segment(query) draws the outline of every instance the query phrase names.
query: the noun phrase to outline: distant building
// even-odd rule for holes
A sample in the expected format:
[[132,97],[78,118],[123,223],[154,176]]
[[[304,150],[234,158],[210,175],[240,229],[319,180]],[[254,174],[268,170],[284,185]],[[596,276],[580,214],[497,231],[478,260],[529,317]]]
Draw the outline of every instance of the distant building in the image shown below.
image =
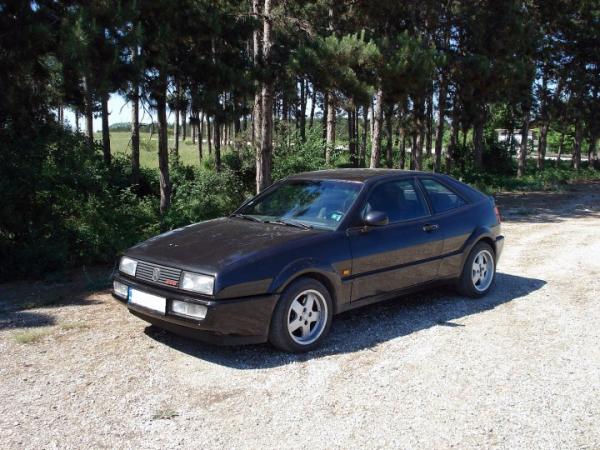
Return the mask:
[[[510,130],[506,129],[497,129],[495,130],[498,142],[505,143],[510,143],[511,138],[511,134]],[[536,148],[539,136],[539,133],[537,129],[530,129],[528,133],[528,143],[530,147]],[[515,129],[512,133],[512,144],[516,146],[520,145],[522,140],[521,135],[520,129]]]

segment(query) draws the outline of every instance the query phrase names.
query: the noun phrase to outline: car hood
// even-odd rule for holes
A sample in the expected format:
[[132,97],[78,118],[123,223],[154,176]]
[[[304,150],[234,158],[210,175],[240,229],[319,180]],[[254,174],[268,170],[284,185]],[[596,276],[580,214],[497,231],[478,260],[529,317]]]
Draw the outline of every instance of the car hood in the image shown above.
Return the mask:
[[210,274],[216,274],[225,267],[241,261],[249,262],[261,253],[272,251],[291,242],[306,238],[323,232],[316,230],[308,230],[287,226],[254,222],[237,218],[221,218],[191,225],[164,233],[138,244],[127,251],[127,256],[141,260],[192,271]]

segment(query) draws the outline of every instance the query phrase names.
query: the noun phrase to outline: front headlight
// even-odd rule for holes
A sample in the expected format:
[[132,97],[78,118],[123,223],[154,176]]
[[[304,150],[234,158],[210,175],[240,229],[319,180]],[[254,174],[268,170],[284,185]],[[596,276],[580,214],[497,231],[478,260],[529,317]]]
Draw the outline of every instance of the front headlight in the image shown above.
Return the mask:
[[135,276],[137,265],[137,261],[128,257],[122,257],[120,261],[119,268],[120,271],[126,274],[131,276]]
[[214,277],[206,275],[192,273],[188,272],[184,272],[181,283],[181,289],[205,294],[212,295],[214,286]]

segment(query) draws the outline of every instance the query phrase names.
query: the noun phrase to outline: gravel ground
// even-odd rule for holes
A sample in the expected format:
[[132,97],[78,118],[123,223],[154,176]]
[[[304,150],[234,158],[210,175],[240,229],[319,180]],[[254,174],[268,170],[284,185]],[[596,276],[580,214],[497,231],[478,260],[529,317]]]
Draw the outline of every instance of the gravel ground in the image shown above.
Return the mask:
[[[158,331],[132,316],[105,291],[82,293],[80,283],[56,285],[56,289],[20,283],[0,287],[0,379],[0,447],[5,448],[172,448],[352,448],[358,447],[397,448],[600,448],[600,184],[579,185],[562,194],[501,195],[498,199],[505,217],[506,244],[494,290],[484,300],[472,301],[447,290],[438,290],[356,310],[337,317],[324,348],[301,356],[281,354],[266,345],[229,348],[211,347]],[[39,302],[53,292],[61,292],[49,306],[17,311],[15,298]]]

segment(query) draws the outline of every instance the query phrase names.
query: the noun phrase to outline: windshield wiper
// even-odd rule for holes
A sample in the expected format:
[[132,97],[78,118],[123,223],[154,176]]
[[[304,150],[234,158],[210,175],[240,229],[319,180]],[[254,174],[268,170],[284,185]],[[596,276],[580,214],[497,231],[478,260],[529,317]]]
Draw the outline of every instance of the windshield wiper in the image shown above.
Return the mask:
[[287,220],[280,218],[279,219],[270,221],[267,221],[267,223],[279,224],[280,225],[290,226],[303,229],[313,229],[314,227],[312,226],[299,221],[289,220]]
[[228,217],[234,217],[252,221],[262,223],[263,221],[253,216],[239,213],[235,213],[233,214],[232,214]]

